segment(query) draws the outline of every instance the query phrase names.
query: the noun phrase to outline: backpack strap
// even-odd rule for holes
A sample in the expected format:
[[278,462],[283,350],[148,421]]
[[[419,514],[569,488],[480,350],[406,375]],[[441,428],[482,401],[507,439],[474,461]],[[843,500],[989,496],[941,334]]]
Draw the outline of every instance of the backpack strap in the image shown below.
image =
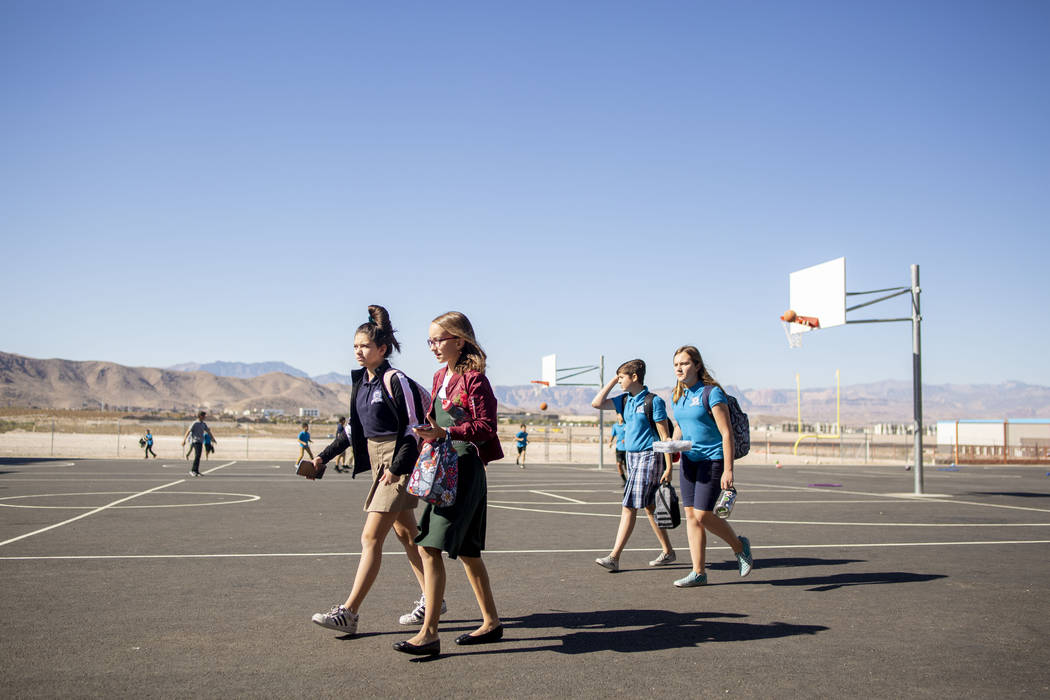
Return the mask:
[[394,368],[390,368],[383,374],[383,382],[389,395],[393,398],[392,385],[394,377],[398,380],[402,389],[405,405],[409,420],[409,425],[415,425],[423,422],[420,408],[418,408],[421,403],[419,395],[412,389],[412,381],[406,377],[404,373],[399,370]]
[[707,413],[713,415],[710,405],[710,394],[713,389],[713,385],[705,385],[702,391],[701,397],[703,405]]

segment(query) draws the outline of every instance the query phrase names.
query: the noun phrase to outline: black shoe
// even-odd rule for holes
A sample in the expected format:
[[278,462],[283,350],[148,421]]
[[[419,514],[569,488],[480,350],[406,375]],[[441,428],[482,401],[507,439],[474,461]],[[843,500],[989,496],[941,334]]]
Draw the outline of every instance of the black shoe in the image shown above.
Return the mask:
[[502,623],[499,626],[483,634],[474,636],[468,633],[460,636],[455,639],[455,643],[459,645],[471,645],[489,643],[498,641],[502,639],[504,629]]
[[415,645],[407,641],[401,641],[393,644],[393,649],[400,652],[412,655],[421,656],[430,656],[440,654],[440,638],[432,642],[421,645]]

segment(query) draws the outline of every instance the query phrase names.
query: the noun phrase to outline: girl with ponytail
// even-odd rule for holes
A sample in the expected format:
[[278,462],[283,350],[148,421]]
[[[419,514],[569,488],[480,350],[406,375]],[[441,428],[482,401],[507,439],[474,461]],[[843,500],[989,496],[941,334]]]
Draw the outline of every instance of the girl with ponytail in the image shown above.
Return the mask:
[[712,513],[721,490],[733,488],[733,439],[726,394],[707,369],[698,348],[684,345],[674,352],[673,363],[677,383],[672,396],[675,422],[674,439],[692,440],[693,449],[682,454],[680,472],[681,501],[686,514],[687,532],[693,569],[684,577],[674,582],[677,587],[692,587],[706,585],[705,561],[708,530],[731,546],[737,558],[740,576],[746,576],[753,567],[749,540],[745,537],[738,537],[728,522]]
[[[422,561],[414,540],[418,533],[414,512],[418,499],[406,491],[407,481],[418,456],[418,442],[409,427],[422,423],[427,396],[399,370],[392,369],[388,360],[392,352],[400,349],[386,309],[381,306],[368,306],[368,321],[357,328],[353,340],[354,356],[361,368],[351,372],[352,383],[348,419],[345,427],[314,461],[318,467],[351,448],[354,459],[352,476],[371,470],[372,483],[363,508],[367,514],[361,536],[362,552],[352,590],[345,602],[326,613],[314,614],[313,623],[347,634],[355,634],[359,617],[358,611],[380,570],[384,540],[392,528],[404,548],[411,568],[422,591],[423,585]],[[401,618],[401,624],[418,623],[422,618],[422,597],[414,610]]]

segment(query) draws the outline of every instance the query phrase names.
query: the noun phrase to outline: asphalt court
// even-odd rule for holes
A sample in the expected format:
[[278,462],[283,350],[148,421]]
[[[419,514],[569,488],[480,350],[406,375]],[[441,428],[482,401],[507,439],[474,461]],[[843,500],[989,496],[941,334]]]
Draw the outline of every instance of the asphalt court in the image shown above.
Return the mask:
[[679,591],[670,584],[689,570],[685,527],[670,531],[679,562],[659,570],[646,565],[659,551],[648,523],[640,519],[616,575],[592,563],[610,549],[619,517],[620,482],[614,471],[576,465],[490,464],[487,563],[507,635],[501,644],[460,648],[451,639],[477,625],[480,614],[459,563],[448,562],[448,611],[442,622],[443,654],[432,661],[416,662],[389,649],[412,632],[396,622],[419,595],[402,551],[391,536],[378,580],[364,604],[358,637],[344,638],[309,623],[310,615],[345,599],[356,568],[367,480],[330,472],[317,483],[295,477],[290,463],[211,460],[202,464],[205,477],[190,478],[186,461],[0,460],[0,580],[5,633],[0,644],[5,689],[13,696],[95,695],[300,696],[386,695],[603,696],[633,692],[779,697],[840,695],[978,695],[1010,689],[1044,696],[1050,688],[1050,584],[1050,478],[1045,467],[926,467],[925,491],[943,496],[912,499],[913,474],[895,466],[738,466],[740,497],[730,522],[753,542],[756,569],[740,580],[729,548],[715,537],[708,548],[710,586]]

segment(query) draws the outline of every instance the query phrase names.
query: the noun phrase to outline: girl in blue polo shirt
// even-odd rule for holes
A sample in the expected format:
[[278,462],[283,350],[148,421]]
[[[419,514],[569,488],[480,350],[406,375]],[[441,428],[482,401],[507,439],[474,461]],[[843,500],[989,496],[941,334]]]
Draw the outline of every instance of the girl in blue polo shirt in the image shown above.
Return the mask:
[[[749,574],[753,565],[749,540],[745,537],[738,537],[726,520],[715,516],[713,509],[721,490],[733,487],[733,440],[726,396],[721,387],[706,369],[698,348],[685,345],[674,352],[673,361],[677,384],[672,396],[676,426],[674,438],[692,441],[693,449],[682,454],[680,473],[681,501],[686,514],[687,532],[693,569],[689,574],[673,583],[677,588],[706,585],[705,559],[707,539],[706,532],[710,531],[728,543],[737,557],[740,577]],[[704,393],[708,398],[709,411],[704,405]]]

